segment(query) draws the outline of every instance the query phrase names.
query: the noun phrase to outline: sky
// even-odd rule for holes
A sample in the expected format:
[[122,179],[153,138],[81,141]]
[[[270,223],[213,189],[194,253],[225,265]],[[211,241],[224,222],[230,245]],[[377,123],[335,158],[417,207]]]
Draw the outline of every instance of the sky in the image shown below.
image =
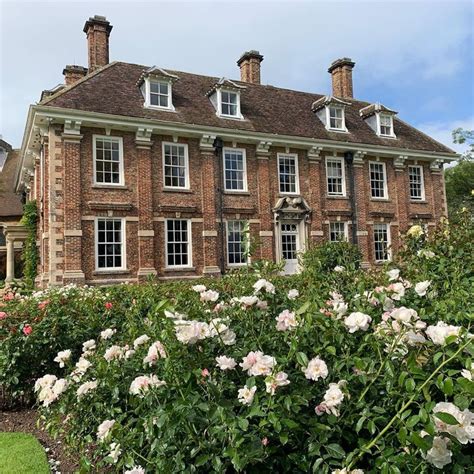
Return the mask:
[[87,18],[96,14],[106,16],[113,26],[110,41],[110,59],[207,75],[239,79],[239,71],[236,61],[245,50],[255,49],[265,56],[262,65],[262,83],[293,89],[323,94],[330,94],[330,76],[326,71],[332,61],[341,57],[351,57],[356,63],[353,73],[355,98],[383,104],[399,112],[398,117],[458,151],[465,149],[452,144],[451,131],[458,127],[474,130],[474,2],[453,0],[331,1],[192,1],[92,1],[72,2],[0,0],[0,135],[15,147],[21,145],[29,105],[37,102],[42,91],[63,82],[62,70],[67,63],[87,66],[86,37],[82,30]]

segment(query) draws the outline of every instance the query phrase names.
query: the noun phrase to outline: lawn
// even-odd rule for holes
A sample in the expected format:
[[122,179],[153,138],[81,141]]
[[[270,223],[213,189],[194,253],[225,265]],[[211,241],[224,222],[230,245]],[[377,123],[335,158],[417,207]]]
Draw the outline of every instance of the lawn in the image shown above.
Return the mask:
[[40,474],[48,474],[50,471],[48,465],[46,454],[44,450],[36,438],[31,435],[23,433],[0,433],[0,472],[3,474],[25,474],[29,473]]

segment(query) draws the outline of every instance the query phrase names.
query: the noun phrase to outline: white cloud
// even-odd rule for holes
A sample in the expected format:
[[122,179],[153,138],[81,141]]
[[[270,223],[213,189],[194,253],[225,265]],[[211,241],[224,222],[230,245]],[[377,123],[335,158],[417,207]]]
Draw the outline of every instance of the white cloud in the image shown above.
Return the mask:
[[420,123],[415,127],[427,134],[434,139],[446,145],[458,153],[463,153],[468,148],[464,143],[463,145],[453,144],[452,131],[458,128],[462,128],[466,130],[474,130],[474,116],[463,120],[459,120],[448,122],[436,122]]

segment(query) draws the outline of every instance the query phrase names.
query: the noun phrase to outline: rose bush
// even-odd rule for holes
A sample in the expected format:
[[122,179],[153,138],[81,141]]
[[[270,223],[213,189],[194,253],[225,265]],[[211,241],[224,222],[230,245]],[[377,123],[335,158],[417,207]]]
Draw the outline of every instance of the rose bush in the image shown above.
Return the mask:
[[[2,349],[9,351],[0,367],[18,371],[18,381],[7,379],[10,387],[26,386],[33,376],[43,419],[51,432],[62,432],[69,444],[82,455],[83,469],[129,472],[223,472],[227,471],[264,472],[429,472],[437,469],[468,473],[473,463],[470,446],[474,438],[474,415],[470,410],[474,391],[471,330],[473,274],[472,224],[467,217],[453,229],[447,222],[431,233],[410,232],[399,260],[383,268],[362,271],[348,261],[334,269],[308,266],[300,275],[285,279],[272,274],[272,265],[239,271],[220,279],[188,283],[125,285],[104,289],[85,289],[53,290],[26,298],[11,298],[1,310]],[[32,328],[28,336],[23,330],[26,324]]]

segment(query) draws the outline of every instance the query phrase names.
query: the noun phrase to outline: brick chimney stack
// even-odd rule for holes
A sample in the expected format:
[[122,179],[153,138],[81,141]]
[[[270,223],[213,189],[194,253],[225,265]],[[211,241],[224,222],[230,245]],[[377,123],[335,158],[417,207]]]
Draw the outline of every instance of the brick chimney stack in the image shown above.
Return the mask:
[[341,58],[333,62],[327,71],[332,75],[332,95],[336,97],[345,98],[353,98],[353,91],[352,70],[355,64],[350,58]]
[[98,68],[109,63],[109,36],[112,29],[113,28],[104,16],[96,15],[86,20],[83,31],[87,34],[88,48],[88,56],[89,72],[92,72]]
[[241,74],[241,81],[249,83],[257,84],[261,84],[261,63],[264,58],[259,52],[255,50],[244,52],[237,63],[240,68]]
[[88,69],[82,66],[76,65],[66,65],[63,71],[63,75],[65,76],[65,81],[66,87],[73,84],[82,78],[87,75]]

